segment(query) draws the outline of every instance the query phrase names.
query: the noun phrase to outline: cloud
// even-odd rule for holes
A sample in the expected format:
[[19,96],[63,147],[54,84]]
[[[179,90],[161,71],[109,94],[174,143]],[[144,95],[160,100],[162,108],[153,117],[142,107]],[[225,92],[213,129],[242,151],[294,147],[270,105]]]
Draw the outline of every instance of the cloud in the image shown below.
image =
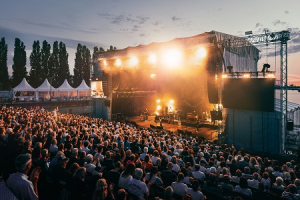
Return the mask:
[[274,26],[283,25],[281,26],[287,25],[287,23],[280,20],[276,20],[272,22]]
[[289,11],[286,10],[285,12],[284,10],[284,14],[289,14]]
[[178,21],[183,19],[175,16],[174,15],[171,19],[173,20],[171,21]]
[[258,28],[264,26],[260,23],[256,23],[255,28]]

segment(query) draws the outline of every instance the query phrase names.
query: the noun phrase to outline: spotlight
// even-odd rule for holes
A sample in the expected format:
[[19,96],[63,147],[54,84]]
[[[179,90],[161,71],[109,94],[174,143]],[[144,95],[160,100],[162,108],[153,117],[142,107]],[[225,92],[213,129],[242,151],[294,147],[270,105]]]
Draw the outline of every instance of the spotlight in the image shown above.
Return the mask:
[[198,49],[196,54],[198,58],[202,58],[206,57],[207,53],[205,48],[203,47],[202,47]]
[[156,109],[157,111],[160,110],[162,109],[160,108],[162,108],[159,104]]
[[156,76],[156,74],[150,74],[150,78],[154,79]]
[[222,78],[228,78],[228,74],[222,74]]
[[157,98],[156,103],[160,103],[161,101],[162,100],[158,99]]
[[130,60],[130,65],[132,66],[136,66],[138,63],[138,58],[136,57],[131,57]]
[[170,67],[175,67],[179,66],[182,58],[182,52],[180,50],[176,49],[173,49],[169,51],[164,54],[163,57],[164,64]]
[[268,73],[267,76],[267,78],[275,78],[275,77],[274,73]]
[[104,60],[103,61],[104,66],[107,66],[107,62],[108,61]]
[[122,64],[121,60],[118,58],[115,62],[116,67],[117,66],[121,66]]
[[155,64],[157,59],[155,54],[151,54],[148,59],[148,60],[151,64]]
[[250,74],[248,73],[244,74],[243,73],[243,78],[250,78]]

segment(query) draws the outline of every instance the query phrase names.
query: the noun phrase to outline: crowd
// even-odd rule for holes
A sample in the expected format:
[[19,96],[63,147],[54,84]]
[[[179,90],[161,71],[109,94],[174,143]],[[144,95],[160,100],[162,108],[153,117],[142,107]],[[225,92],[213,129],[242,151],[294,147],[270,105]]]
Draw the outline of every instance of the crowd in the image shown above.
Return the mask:
[[17,107],[0,107],[0,173],[1,177],[0,192],[0,199],[35,199],[46,200],[50,199],[91,200],[114,199],[163,199],[167,200],[178,199],[191,199],[195,200],[210,199],[300,199],[300,167],[295,161],[283,162],[266,157],[251,155],[243,150],[224,144],[219,145],[208,142],[200,138],[181,135],[165,130],[154,130],[136,126],[132,124],[109,121],[78,115],[59,113],[57,109],[51,112],[46,110],[34,108],[28,109]]

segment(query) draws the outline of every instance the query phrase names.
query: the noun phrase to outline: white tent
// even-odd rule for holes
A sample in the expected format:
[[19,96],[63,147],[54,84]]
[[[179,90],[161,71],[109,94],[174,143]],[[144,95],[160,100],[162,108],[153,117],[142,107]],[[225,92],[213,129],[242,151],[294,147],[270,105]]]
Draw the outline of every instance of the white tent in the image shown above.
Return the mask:
[[90,96],[90,87],[86,84],[85,80],[82,80],[81,84],[76,88],[77,92],[77,98],[84,96],[86,96],[84,97]]
[[26,79],[27,78],[23,78],[22,82],[17,86],[14,88],[13,89],[14,93],[16,91],[35,91],[35,89],[31,86],[29,85]]
[[51,93],[52,93],[51,95],[54,96],[58,96],[58,89],[53,87],[53,85],[52,87],[47,79],[45,79],[45,81],[37,88],[36,88],[38,95],[38,97],[50,98],[50,92]]
[[26,78],[23,78],[23,79],[19,85],[14,88],[13,89],[13,98],[15,98],[17,96],[23,99],[24,97],[24,101],[26,98],[33,98],[35,97],[35,93],[36,89],[35,89],[31,86],[30,86],[26,80]]
[[88,86],[84,80],[82,80],[81,84],[75,89],[78,91],[90,91],[90,87]]
[[57,88],[59,91],[59,95],[60,97],[65,96],[69,97],[70,96],[76,96],[76,92],[77,93],[75,88],[71,87],[66,78],[65,80],[61,86]]

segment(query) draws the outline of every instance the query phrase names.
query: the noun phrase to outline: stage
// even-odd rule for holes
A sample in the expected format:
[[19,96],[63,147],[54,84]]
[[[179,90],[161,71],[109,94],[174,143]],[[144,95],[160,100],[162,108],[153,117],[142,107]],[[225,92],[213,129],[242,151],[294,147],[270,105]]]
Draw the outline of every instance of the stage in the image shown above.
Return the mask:
[[202,137],[206,139],[206,140],[213,141],[218,139],[217,136],[217,126],[212,125],[204,122],[201,123],[201,122],[196,125],[196,123],[183,120],[178,123],[178,121],[171,121],[169,124],[166,120],[162,120],[162,126],[160,126],[160,122],[156,123],[155,120],[155,116],[148,116],[148,120],[142,120],[140,116],[137,116],[133,117],[128,117],[125,121],[133,122],[139,126],[147,128],[151,128],[155,130],[166,130],[180,134],[185,135],[196,137]]

